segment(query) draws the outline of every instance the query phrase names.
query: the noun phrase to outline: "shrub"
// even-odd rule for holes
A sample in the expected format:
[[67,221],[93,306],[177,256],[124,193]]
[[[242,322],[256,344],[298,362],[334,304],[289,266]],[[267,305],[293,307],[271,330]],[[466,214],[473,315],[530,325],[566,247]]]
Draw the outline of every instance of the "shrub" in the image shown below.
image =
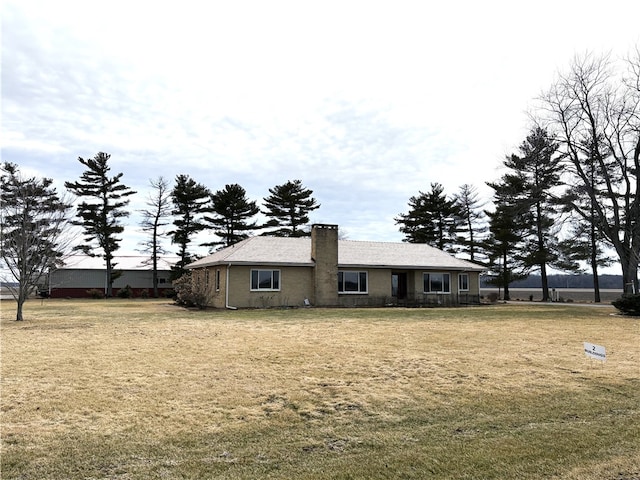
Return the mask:
[[487,296],[488,301],[492,303],[496,303],[499,297],[498,293],[494,292],[490,292]]
[[132,298],[133,296],[133,291],[130,285],[127,285],[123,288],[118,290],[117,294],[116,294],[118,298]]
[[640,294],[624,294],[622,297],[612,302],[612,305],[617,309],[624,315],[640,316]]
[[180,305],[187,307],[196,307],[203,310],[207,304],[207,297],[206,288],[201,280],[199,275],[194,276],[191,272],[182,276],[173,282],[173,284],[176,294],[176,302]]
[[86,291],[90,298],[97,299],[103,299],[104,297],[104,293],[102,290],[98,289],[91,289]]

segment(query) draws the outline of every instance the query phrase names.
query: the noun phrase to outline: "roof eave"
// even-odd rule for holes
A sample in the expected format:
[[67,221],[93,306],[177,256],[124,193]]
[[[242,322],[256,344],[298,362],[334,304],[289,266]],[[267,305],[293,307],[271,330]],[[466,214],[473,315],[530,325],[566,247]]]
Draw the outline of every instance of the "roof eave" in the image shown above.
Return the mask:
[[439,270],[462,271],[460,272],[469,271],[476,271],[480,272],[485,270],[484,268],[472,266],[468,267],[464,266],[448,266],[444,265],[440,266],[426,265],[404,265],[382,264],[359,264],[339,263],[338,268],[363,268],[390,269],[413,270]]
[[276,266],[287,267],[311,267],[315,266],[315,262],[280,262],[258,261],[219,261],[197,265],[191,264],[186,266],[187,269],[194,269],[218,266],[268,266],[272,267]]

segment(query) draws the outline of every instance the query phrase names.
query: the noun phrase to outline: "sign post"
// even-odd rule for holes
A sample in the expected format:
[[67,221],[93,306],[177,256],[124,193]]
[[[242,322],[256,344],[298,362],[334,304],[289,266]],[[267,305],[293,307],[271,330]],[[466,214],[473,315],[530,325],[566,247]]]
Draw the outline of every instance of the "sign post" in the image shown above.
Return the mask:
[[606,354],[605,347],[593,344],[588,342],[584,342],[584,351],[587,356],[594,359],[602,361],[606,361]]

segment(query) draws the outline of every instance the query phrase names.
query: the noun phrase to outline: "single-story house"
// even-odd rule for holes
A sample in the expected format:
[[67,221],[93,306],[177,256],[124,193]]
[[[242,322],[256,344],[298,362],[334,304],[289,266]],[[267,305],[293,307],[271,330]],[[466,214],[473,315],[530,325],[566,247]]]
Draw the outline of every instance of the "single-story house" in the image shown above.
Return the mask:
[[202,289],[210,306],[218,308],[245,308],[299,306],[308,305],[323,306],[442,305],[479,304],[479,276],[484,267],[455,257],[434,247],[424,244],[338,240],[338,225],[317,224],[312,226],[311,236],[302,238],[255,236],[218,251],[186,266],[193,272],[194,288]]
[[[73,255],[66,259],[64,266],[50,271],[46,280],[46,284],[41,286],[40,290],[52,298],[87,298],[95,294],[105,294],[107,289],[106,280],[106,266],[103,258],[83,255]],[[134,297],[153,296],[153,271],[148,256],[115,256],[112,262],[115,266],[114,271],[122,274],[113,281],[113,296],[117,295],[119,290],[128,286],[132,289]],[[171,268],[177,261],[178,257],[160,257],[158,261],[158,291],[160,296],[164,296],[167,292],[173,288],[171,281]]]

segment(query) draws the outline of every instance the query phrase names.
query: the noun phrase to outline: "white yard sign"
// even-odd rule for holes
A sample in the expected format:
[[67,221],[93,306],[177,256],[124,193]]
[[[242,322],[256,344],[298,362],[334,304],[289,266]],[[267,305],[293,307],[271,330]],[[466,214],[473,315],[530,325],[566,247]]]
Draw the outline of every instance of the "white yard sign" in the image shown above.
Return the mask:
[[585,342],[584,341],[584,352],[588,357],[603,361],[606,361],[606,356],[605,347]]

